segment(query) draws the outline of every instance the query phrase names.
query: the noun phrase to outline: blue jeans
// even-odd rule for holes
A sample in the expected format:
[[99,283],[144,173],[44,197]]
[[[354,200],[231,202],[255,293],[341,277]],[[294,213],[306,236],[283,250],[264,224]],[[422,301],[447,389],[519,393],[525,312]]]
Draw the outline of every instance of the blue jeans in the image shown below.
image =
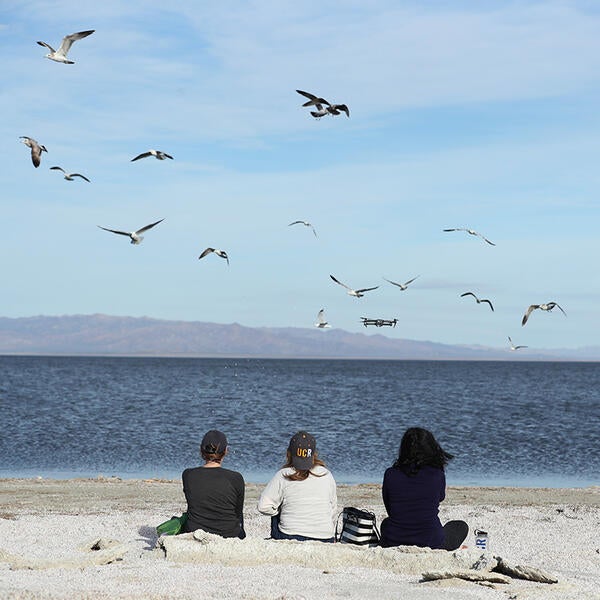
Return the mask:
[[278,514],[271,517],[271,539],[281,539],[303,541],[318,541],[328,543],[333,543],[335,538],[320,539],[322,538],[313,538],[300,535],[293,535],[282,532],[279,528],[280,515]]

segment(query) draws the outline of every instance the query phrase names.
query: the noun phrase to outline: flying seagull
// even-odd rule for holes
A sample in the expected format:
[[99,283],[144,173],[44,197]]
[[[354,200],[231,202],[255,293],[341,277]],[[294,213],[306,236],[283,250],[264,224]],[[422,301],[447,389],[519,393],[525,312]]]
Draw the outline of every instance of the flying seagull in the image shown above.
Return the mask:
[[317,237],[317,234],[315,229],[312,225],[311,223],[302,220],[298,220],[289,224],[288,226],[292,226],[297,224],[301,224],[312,229],[313,232],[315,237]]
[[148,151],[143,153],[142,153],[130,160],[133,162],[146,157],[153,156],[159,160],[164,160],[167,158],[172,160],[173,158],[172,156],[164,152],[157,150],[152,149]]
[[528,348],[528,346],[522,345],[518,345],[516,346],[514,345],[510,336],[508,336],[508,338],[510,345],[510,350],[513,351],[524,348]]
[[470,292],[466,292],[462,294],[461,293],[461,297],[464,297],[469,295],[474,297],[478,305],[479,304],[484,302],[488,304],[493,312],[494,310],[493,306],[490,300],[486,299],[481,299],[477,297],[474,293]]
[[330,274],[330,278],[335,282],[348,290],[347,293],[352,296],[358,298],[363,297],[365,292],[377,289],[379,286],[368,288],[364,288],[355,290],[337,280],[334,276]]
[[551,311],[556,307],[566,316],[565,311],[554,301],[538,305],[534,304],[530,305],[527,310],[523,317],[522,322],[522,326],[525,325],[531,313],[536,309],[540,309],[544,311]]
[[74,64],[74,62],[67,59],[67,55],[73,43],[92,34],[96,30],[89,30],[68,35],[64,37],[58,50],[54,50],[50,45],[42,41],[37,41],[38,44],[47,48],[50,50],[49,54],[46,54],[46,58],[58,62],[66,64]]
[[83,179],[88,182],[91,182],[88,178],[81,174],[77,173],[68,173],[62,168],[58,166],[57,166],[50,167],[50,170],[58,170],[64,173],[64,179],[68,180],[69,181],[73,181],[74,176],[75,177],[79,177]]
[[[316,118],[320,118],[328,114],[333,116],[338,115],[342,112],[346,113],[347,117],[349,117],[349,107],[345,104],[332,104],[325,99],[317,96],[311,93],[300,90],[295,90],[309,100],[302,105],[304,107],[315,106],[317,110],[315,111],[311,111],[311,115]],[[328,105],[325,107],[322,105]]]
[[383,279],[394,285],[398,287],[403,291],[405,291],[410,283],[412,283],[415,279],[419,277],[420,276],[416,276],[416,277],[409,280],[402,284],[403,283],[398,283],[390,280],[383,277]]
[[311,93],[305,91],[299,90],[295,90],[300,94],[309,99],[303,104],[302,107],[312,106],[316,106],[320,109],[319,105],[325,104],[330,105],[328,101]]
[[164,220],[164,218],[160,220],[145,226],[133,232],[129,232],[117,230],[109,229],[101,226],[97,226],[102,229],[116,234],[128,236],[131,240],[130,244],[140,244],[144,236],[138,235],[152,228]]
[[330,328],[331,326],[326,320],[324,314],[324,309],[321,309],[318,313],[317,317],[317,321],[315,322],[314,326],[318,328]]
[[31,149],[31,157],[34,167],[39,167],[41,160],[41,155],[42,151],[47,152],[45,146],[39,144],[35,139],[25,136],[19,136],[23,143]]
[[347,117],[349,117],[349,109],[347,105],[345,104],[332,104],[334,105],[329,105],[326,109],[329,114],[334,115],[339,115],[341,111],[346,113]]
[[463,231],[467,232],[468,234],[480,237],[486,242],[491,245],[495,246],[496,244],[492,242],[488,239],[479,233],[471,229],[467,228],[449,228],[443,230],[444,232]]
[[198,258],[201,259],[211,253],[215,253],[218,256],[222,258],[226,259],[228,266],[229,264],[229,259],[227,254],[225,251],[208,247],[202,252]]

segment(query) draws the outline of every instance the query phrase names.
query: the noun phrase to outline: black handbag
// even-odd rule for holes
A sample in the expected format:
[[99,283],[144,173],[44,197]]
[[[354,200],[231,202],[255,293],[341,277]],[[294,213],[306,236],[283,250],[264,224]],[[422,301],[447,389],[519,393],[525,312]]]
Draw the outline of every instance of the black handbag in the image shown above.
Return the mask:
[[[380,535],[376,522],[376,517],[374,513],[369,511],[358,509],[354,507],[344,507],[338,518],[335,538],[337,542],[374,546],[379,545]],[[339,523],[341,517],[342,523],[341,530],[339,530]]]

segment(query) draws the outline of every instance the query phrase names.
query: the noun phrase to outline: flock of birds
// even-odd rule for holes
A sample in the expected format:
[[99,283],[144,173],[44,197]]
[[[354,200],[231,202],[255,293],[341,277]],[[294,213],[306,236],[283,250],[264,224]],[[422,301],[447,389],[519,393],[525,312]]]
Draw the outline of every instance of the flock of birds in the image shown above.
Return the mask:
[[[558,308],[566,317],[566,313],[558,303],[552,301],[547,303],[537,304],[531,304],[527,309],[521,321],[522,327],[526,324],[532,312],[538,309],[547,312],[551,312],[554,308]],[[365,293],[379,288],[379,286],[360,288],[355,289],[339,281],[335,276],[330,274],[330,278],[337,284],[345,288],[348,295],[357,298],[363,297]],[[496,246],[496,244],[477,231],[469,228],[445,228],[443,232],[450,232],[463,231],[470,235],[478,237],[485,241],[488,245]],[[492,312],[494,312],[494,307],[491,301],[486,298],[479,298],[473,291],[468,291],[460,294],[460,297],[472,296],[478,305],[484,303],[489,306]],[[320,309],[314,326],[318,328],[330,327],[324,315],[324,309]],[[383,279],[398,287],[403,291],[407,290],[409,285],[420,276],[417,276],[403,283],[396,282],[383,277]],[[508,338],[511,352],[529,347],[525,345],[515,345],[509,335]],[[292,225],[296,223],[310,224],[303,221],[295,221]]]
[[[295,91],[307,99],[301,106],[315,108],[309,112],[316,120],[326,116],[337,116],[344,112],[348,118],[351,112],[346,104],[331,103],[322,97],[302,90]],[[96,30],[87,30],[64,36],[57,51],[46,42],[40,41],[36,43],[50,50],[45,58],[64,64],[75,64],[67,56],[74,42],[90,36]],[[130,238],[130,244],[139,245],[144,238],[142,234],[163,222],[164,218],[133,231],[125,231],[98,226],[102,230]],[[36,169],[40,166],[43,152],[48,152],[45,146],[30,136],[20,136],[21,141],[30,149],[32,163]],[[565,311],[555,301],[538,304],[531,304],[527,309],[522,319],[522,327],[526,324],[532,312],[538,309],[547,312],[557,308],[566,316]],[[331,280],[345,289],[348,295],[360,299],[368,292],[376,289],[380,286],[353,288],[338,280],[334,275],[330,275]],[[136,156],[130,160],[134,162],[144,158],[153,157],[158,160],[173,159],[171,155],[159,150],[151,149]],[[72,181],[77,177],[89,183],[91,179],[79,173],[69,172],[59,166],[53,166],[49,169],[62,172],[65,180]],[[464,231],[469,235],[478,237],[491,246],[497,245],[475,230],[468,228],[446,228],[444,232]],[[229,257],[225,250],[208,247],[197,258],[201,259],[212,253],[225,260],[229,266]],[[331,328],[325,316],[325,312],[322,308],[318,313],[314,326],[320,329]],[[477,304],[485,303],[494,311],[493,303],[488,298],[479,298],[473,291],[466,291],[459,296],[463,297],[472,296]],[[383,279],[403,291],[407,290],[409,285],[420,276],[416,276],[403,283],[396,282],[385,278]],[[318,237],[316,230],[310,222],[302,220],[290,222],[288,226],[301,225],[311,229],[315,237]],[[528,347],[514,344],[508,335],[511,352]]]

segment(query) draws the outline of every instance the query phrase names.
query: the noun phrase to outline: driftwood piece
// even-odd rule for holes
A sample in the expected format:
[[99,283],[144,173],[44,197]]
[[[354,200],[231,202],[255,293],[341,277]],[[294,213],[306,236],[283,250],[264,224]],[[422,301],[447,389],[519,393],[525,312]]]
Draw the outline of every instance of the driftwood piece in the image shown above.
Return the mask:
[[517,565],[506,560],[500,557],[494,557],[497,559],[498,563],[493,570],[511,577],[533,581],[541,583],[546,583],[550,584],[559,582],[557,578],[547,573],[540,569],[523,565]]
[[498,573],[486,572],[471,570],[451,570],[447,571],[432,571],[423,573],[421,582],[445,579],[459,578],[465,580],[475,582],[479,582],[500,583],[507,584],[511,581],[509,577]]

